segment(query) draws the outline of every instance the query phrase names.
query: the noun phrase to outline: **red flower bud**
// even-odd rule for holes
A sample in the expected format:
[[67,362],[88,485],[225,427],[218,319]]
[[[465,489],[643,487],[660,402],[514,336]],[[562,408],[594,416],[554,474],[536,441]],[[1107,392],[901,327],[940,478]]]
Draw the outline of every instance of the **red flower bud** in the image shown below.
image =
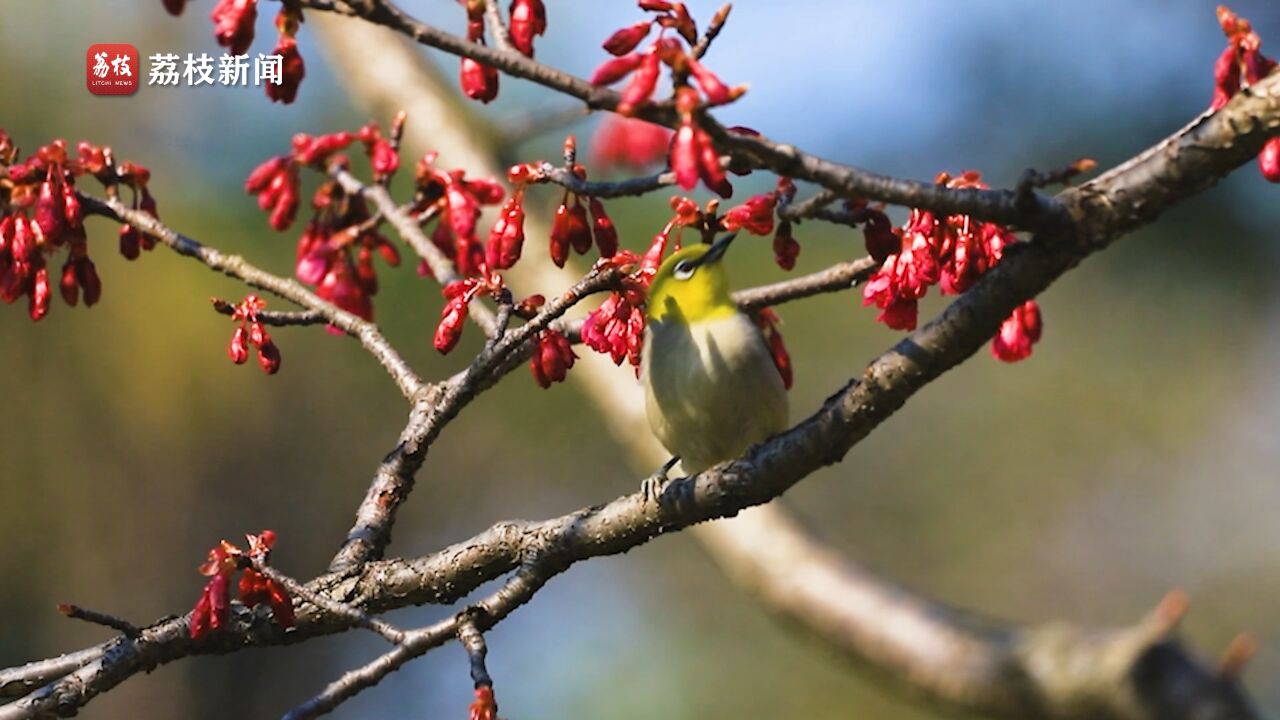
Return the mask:
[[34,220],[41,230],[45,238],[51,243],[58,244],[66,225],[63,186],[59,171],[55,174],[54,168],[50,166],[45,180],[40,183],[38,195],[35,207]]
[[599,86],[610,85],[620,80],[635,71],[647,56],[636,53],[610,59],[598,66],[591,78],[591,84]]
[[888,217],[884,212],[877,210],[867,210],[867,215],[863,230],[866,250],[876,262],[883,263],[890,255],[900,252],[902,248],[902,240],[895,232]]
[[235,329],[227,350],[228,356],[234,364],[242,364],[247,361],[249,352],[248,349],[248,333],[242,325]]
[[584,254],[589,251],[592,246],[592,239],[591,224],[589,220],[587,211],[580,198],[576,198],[569,212],[568,233],[569,243],[578,254]]
[[129,225],[122,225],[119,231],[119,248],[120,254],[129,260],[134,260],[138,258],[140,254],[141,236],[138,230]]
[[255,321],[248,324],[248,335],[249,343],[256,347],[258,347],[270,341],[270,337],[261,323]]
[[626,116],[632,115],[638,106],[648,101],[655,91],[660,72],[660,57],[656,51],[652,50],[643,55],[640,63],[627,87],[623,91],[621,99],[617,107],[617,113]]
[[618,234],[613,222],[608,216],[602,203],[596,198],[591,198],[589,202],[595,241],[602,257],[612,257],[618,252]]
[[619,56],[632,52],[651,31],[652,21],[641,21],[618,30],[609,37],[603,44],[603,48],[612,55]]
[[291,104],[296,98],[301,83],[305,75],[305,65],[303,59],[298,50],[296,40],[292,37],[281,34],[273,53],[282,56],[281,83],[277,84],[269,82],[265,84],[265,90],[268,97],[274,102],[280,102],[284,104]]
[[533,38],[544,34],[546,29],[546,11],[542,0],[513,0],[509,9],[509,26],[512,43],[518,51],[530,58],[534,57]]
[[1026,358],[1031,355],[1034,344],[1039,341],[1042,331],[1042,321],[1037,303],[1032,299],[1016,308],[1009,318],[1003,322],[991,346],[993,356],[1005,362],[1015,362]]
[[732,232],[742,229],[754,235],[766,235],[773,231],[773,215],[777,200],[775,193],[768,193],[754,196],[741,205],[735,207],[727,211],[721,221],[721,226],[724,230]]
[[1258,157],[1260,170],[1265,178],[1272,183],[1280,183],[1280,137],[1272,137],[1264,146]]
[[671,144],[672,132],[667,128],[648,122],[610,114],[599,125],[592,139],[591,148],[592,163],[604,171],[616,166],[622,166],[638,170],[643,170],[661,161],[666,157]]
[[73,307],[77,305],[79,297],[79,288],[76,276],[76,268],[73,259],[69,258],[63,266],[60,281],[60,292],[64,300],[68,305]]
[[781,268],[789,271],[794,268],[800,249],[799,244],[792,235],[792,223],[787,220],[781,220],[773,240],[773,249],[776,263]]
[[63,182],[62,187],[63,215],[66,222],[66,226],[72,230],[79,230],[82,226],[83,212],[81,204],[74,187],[70,182]]
[[99,301],[102,290],[102,286],[94,264],[87,256],[77,260],[76,267],[76,274],[77,282],[83,290],[83,297],[86,307],[91,307]]
[[449,299],[442,311],[441,319],[434,333],[433,344],[436,350],[443,354],[449,353],[457,344],[461,336],[463,330],[468,300],[464,295],[458,295]]
[[1229,43],[1216,62],[1214,68],[1214,92],[1211,104],[1211,109],[1216,110],[1226,105],[1229,100],[1240,90],[1241,75],[1236,46],[1234,43]]
[[287,156],[276,156],[261,163],[251,172],[246,181],[245,186],[246,193],[257,194],[263,192],[287,167],[289,161]]
[[699,128],[695,130],[699,138],[697,142],[699,154],[698,159],[699,174],[708,188],[726,199],[732,196],[733,190],[720,163],[720,158],[710,138],[705,132]]
[[181,15],[187,0],[162,0],[165,8],[171,15],[177,16]]
[[378,177],[386,177],[395,173],[399,166],[399,159],[398,154],[390,141],[380,138],[374,142],[369,152],[372,170]]
[[192,613],[190,624],[190,637],[197,642],[211,631],[220,629],[228,623],[230,601],[229,594],[230,580],[229,573],[220,573],[213,576],[203,589],[200,597]]
[[254,24],[257,13],[257,0],[219,0],[210,16],[215,25],[215,38],[218,44],[227,48],[232,55],[245,54],[252,43],[254,35]]
[[566,378],[567,370],[573,366],[577,357],[573,352],[570,344],[565,336],[557,331],[548,329],[539,334],[536,347],[530,360],[530,369],[536,383],[544,389],[556,382],[561,382]]
[[739,88],[731,89],[726,85],[713,73],[695,59],[688,57],[688,66],[693,79],[699,86],[710,104],[715,105],[727,103],[735,99],[745,92],[745,88]]
[[520,258],[525,237],[523,226],[525,216],[522,206],[522,195],[518,192],[505,202],[491,231],[486,248],[486,261],[490,270],[511,268]]
[[271,375],[275,374],[279,370],[282,358],[277,346],[268,337],[258,348],[258,363],[260,367],[266,374]]
[[51,289],[48,270],[41,260],[41,265],[36,268],[29,294],[29,315],[33,321],[38,321],[46,315],[50,307]]
[[488,103],[495,99],[498,93],[498,73],[496,69],[469,58],[462,58],[460,72],[460,84],[464,95],[473,100]]
[[699,160],[701,149],[698,144],[699,139],[696,128],[689,122],[685,122],[677,130],[670,150],[670,165],[676,177],[677,185],[686,190],[692,190],[697,184],[699,176]]
[[563,203],[557,208],[554,218],[550,238],[550,256],[557,267],[563,267],[568,259],[571,242],[572,225],[573,221],[569,207]]

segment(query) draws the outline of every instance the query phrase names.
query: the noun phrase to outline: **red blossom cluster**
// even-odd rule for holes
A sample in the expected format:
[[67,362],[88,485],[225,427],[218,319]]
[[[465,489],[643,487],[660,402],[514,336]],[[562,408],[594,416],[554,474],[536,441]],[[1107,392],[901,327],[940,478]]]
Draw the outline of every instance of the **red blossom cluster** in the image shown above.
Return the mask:
[[441,290],[446,302],[442,310],[441,317],[433,336],[433,346],[442,354],[447,354],[456,346],[462,335],[467,314],[467,308],[471,301],[483,294],[498,297],[505,285],[502,277],[495,272],[482,277],[472,277],[449,283]]
[[262,370],[270,375],[278,372],[282,359],[279,350],[259,320],[258,313],[266,307],[266,302],[256,295],[247,295],[242,302],[233,306],[232,320],[239,323],[233,334],[227,350],[229,358],[237,365],[245,363],[248,358],[250,345],[257,350],[258,363]]
[[[9,135],[0,128],[0,298],[9,304],[26,295],[29,315],[35,321],[48,314],[52,292],[48,260],[65,246],[68,252],[60,272],[59,291],[67,305],[75,306],[82,296],[86,307],[96,304],[101,297],[102,283],[89,256],[82,206],[75,187],[76,178],[89,174],[111,189],[122,185],[131,189],[133,207],[157,217],[156,202],[146,187],[151,176],[147,168],[127,162],[116,165],[109,149],[81,141],[72,157],[64,140],[54,140],[23,161]],[[130,260],[137,258],[141,250],[154,248],[154,240],[126,223],[119,230],[120,253]]]
[[674,245],[671,241],[673,231],[703,222],[705,218],[695,203],[687,198],[673,197],[671,203],[676,214],[653,239],[645,253],[638,257],[631,251],[623,250],[603,262],[619,268],[633,268],[622,280],[620,289],[612,292],[600,306],[585,318],[581,331],[582,342],[596,352],[608,355],[617,366],[625,359],[639,372],[643,342],[643,335],[646,323],[644,309],[647,292],[657,271],[669,249],[673,252],[681,247],[681,232],[676,233]]
[[[281,56],[281,83],[265,82],[266,95],[274,102],[292,103],[296,98],[299,87],[305,75],[305,65],[297,47],[296,35],[303,18],[301,9],[292,3],[285,3],[275,19],[277,41],[272,54]],[[210,14],[214,27],[214,36],[217,43],[236,56],[247,53],[255,37],[255,25],[257,18],[258,0],[218,0]],[[165,9],[171,14],[177,16],[185,10],[186,0],[162,0]]]
[[[1220,109],[1237,93],[1260,81],[1276,68],[1278,62],[1262,54],[1260,39],[1247,20],[1238,16],[1225,6],[1217,6],[1217,18],[1229,43],[1214,65],[1214,90],[1211,106],[1214,110]],[[1280,136],[1269,140],[1258,157],[1260,170],[1266,179],[1274,183],[1280,183]]]
[[565,381],[568,369],[572,368],[577,358],[567,337],[562,333],[553,329],[547,329],[538,334],[529,366],[535,381],[541,388],[548,389],[553,383]]
[[[1007,246],[1018,241],[1012,231],[993,223],[977,221],[966,215],[938,216],[927,210],[911,209],[906,225],[895,230],[896,246],[883,260],[881,266],[864,287],[864,305],[874,305],[881,310],[877,320],[897,330],[913,330],[917,325],[918,301],[932,285],[939,284],[942,294],[960,294],[1000,261]],[[1041,325],[1034,301],[1029,301],[1031,310],[1020,309],[1006,320],[992,349],[997,358],[1008,362],[1024,359],[1031,354],[1032,345],[1039,339]],[[987,188],[978,172],[969,171],[956,178],[941,172],[935,182],[952,188]],[[868,234],[868,247],[872,247],[872,237]]]
[[604,172],[619,168],[642,171],[666,159],[671,144],[672,132],[665,127],[644,121],[609,113],[596,129],[591,145],[591,160],[594,166]]
[[[445,171],[435,167],[436,153],[427,153],[418,164],[415,177],[417,196],[412,212],[439,218],[430,239],[453,263],[462,276],[479,276],[492,269],[486,266],[486,249],[477,236],[478,224],[483,206],[498,204],[503,201],[505,190],[499,182],[490,178],[468,179],[462,169]],[[505,253],[495,250],[499,255],[519,257],[519,244],[523,242],[523,214],[518,197],[515,204],[504,204],[499,222],[505,222],[501,238],[510,244]],[[429,276],[432,270],[425,261],[419,266],[420,275]]]
[[[372,297],[377,293],[378,285],[373,259],[377,253],[391,266],[399,265],[399,251],[377,230],[381,219],[373,216],[363,198],[346,193],[335,180],[325,180],[312,197],[313,214],[298,241],[296,275],[303,282],[314,285],[319,296],[345,310],[368,320],[373,318]],[[357,141],[363,145],[376,180],[388,180],[400,166],[395,139],[399,137],[405,118],[401,112],[393,121],[390,137],[385,137],[376,123],[369,123],[353,133],[348,131],[318,136],[299,133],[293,137],[291,154],[270,158],[252,171],[245,184],[246,191],[257,196],[259,207],[269,212],[269,224],[279,232],[292,226],[298,210],[300,193],[300,169],[305,167],[324,172],[332,164],[346,165],[348,161],[340,152]]]
[[274,621],[283,628],[293,627],[296,621],[291,598],[285,588],[250,566],[250,558],[263,562],[267,560],[276,539],[275,531],[265,530],[258,535],[245,535],[249,545],[248,553],[225,540],[210,550],[207,561],[198,568],[201,574],[210,578],[192,612],[190,623],[190,637],[197,642],[211,632],[224,628],[229,621],[231,583],[235,572],[244,569],[238,587],[239,602],[251,608],[261,605],[270,607]]
[[[615,56],[598,67],[590,80],[596,85],[610,85],[631,76],[616,109],[620,115],[630,116],[651,99],[656,90],[663,64],[670,68],[676,107],[680,117],[680,124],[670,148],[670,166],[677,176],[677,182],[686,190],[692,189],[700,177],[711,190],[725,198],[733,194],[709,134],[698,123],[697,113],[703,107],[725,104],[739,98],[746,90],[746,86],[730,87],[698,60],[691,48],[698,42],[696,26],[683,3],[663,0],[639,0],[639,7],[655,14],[654,18],[619,29],[603,43],[604,49]],[[660,28],[658,36],[642,53],[635,49],[649,36],[654,25]],[[698,91],[691,86],[690,80],[697,85]],[[667,31],[674,31],[675,37],[668,35]]]

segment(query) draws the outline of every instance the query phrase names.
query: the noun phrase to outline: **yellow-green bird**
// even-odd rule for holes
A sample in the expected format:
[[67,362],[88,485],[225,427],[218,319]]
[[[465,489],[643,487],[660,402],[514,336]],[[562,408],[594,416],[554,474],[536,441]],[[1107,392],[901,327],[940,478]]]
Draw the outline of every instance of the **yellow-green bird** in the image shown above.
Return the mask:
[[678,458],[686,475],[692,475],[718,463],[741,455],[747,448],[787,428],[788,406],[785,387],[760,328],[732,302],[726,270],[721,262],[734,236],[728,235],[711,244],[699,244],[677,251],[660,266],[650,287],[641,370],[648,420],[654,434],[674,458],[643,486],[646,496],[657,496],[667,472]]

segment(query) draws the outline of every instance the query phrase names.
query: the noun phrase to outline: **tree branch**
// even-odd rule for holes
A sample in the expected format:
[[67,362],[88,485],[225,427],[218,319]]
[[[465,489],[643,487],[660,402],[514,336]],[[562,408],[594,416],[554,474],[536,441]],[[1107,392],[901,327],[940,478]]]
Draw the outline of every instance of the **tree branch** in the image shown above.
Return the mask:
[[[1035,193],[1032,204],[1021,203],[1012,190],[953,189],[934,184],[893,178],[827,160],[762,136],[733,133],[704,113],[701,123],[723,151],[787,177],[815,182],[848,198],[857,197],[931,210],[946,214],[965,214],[1006,225],[1035,229],[1063,222],[1063,207],[1053,199]],[[519,53],[480,45],[416,20],[390,2],[378,2],[374,8],[356,11],[366,21],[393,29],[426,46],[479,61],[512,76],[522,78],[585,102],[590,109],[615,110],[622,97],[617,93],[538,62]],[[679,121],[669,103],[643,105],[637,112],[637,117],[673,128]],[[300,6],[329,11],[328,3],[299,0]]]
[[99,215],[129,224],[181,255],[198,260],[210,268],[242,281],[250,286],[264,290],[323,316],[327,322],[357,339],[385,368],[406,398],[411,399],[424,389],[423,382],[394,348],[381,334],[376,325],[323,300],[294,280],[280,277],[259,269],[239,256],[226,254],[170,229],[146,212],[130,208],[115,198],[101,199],[81,193],[77,193],[86,213]]

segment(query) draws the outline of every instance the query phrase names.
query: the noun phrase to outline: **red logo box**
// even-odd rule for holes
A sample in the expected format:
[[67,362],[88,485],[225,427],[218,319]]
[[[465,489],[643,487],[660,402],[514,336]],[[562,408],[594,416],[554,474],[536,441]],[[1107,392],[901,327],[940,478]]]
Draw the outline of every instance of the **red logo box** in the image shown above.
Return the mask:
[[140,67],[138,49],[130,43],[92,44],[86,52],[86,86],[91,93],[97,95],[129,95],[135,93],[139,84]]

